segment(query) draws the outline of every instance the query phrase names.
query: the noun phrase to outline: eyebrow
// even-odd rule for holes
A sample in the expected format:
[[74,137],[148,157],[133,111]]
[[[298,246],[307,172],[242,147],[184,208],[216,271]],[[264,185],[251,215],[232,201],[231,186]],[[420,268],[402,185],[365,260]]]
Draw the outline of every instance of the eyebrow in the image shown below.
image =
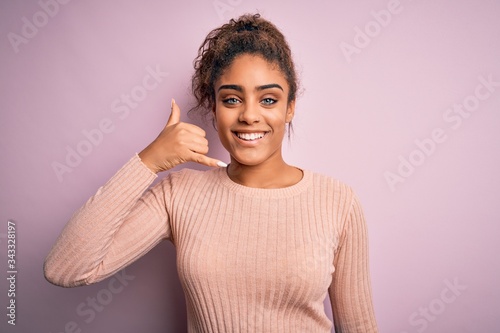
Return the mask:
[[[257,86],[255,90],[260,91],[273,88],[277,88],[283,91],[285,90],[278,84],[274,83],[270,84],[268,84],[260,86]],[[219,87],[217,91],[219,92],[220,90],[225,89],[235,90],[242,93],[243,89],[241,86],[237,85],[230,84],[228,85],[223,85]]]

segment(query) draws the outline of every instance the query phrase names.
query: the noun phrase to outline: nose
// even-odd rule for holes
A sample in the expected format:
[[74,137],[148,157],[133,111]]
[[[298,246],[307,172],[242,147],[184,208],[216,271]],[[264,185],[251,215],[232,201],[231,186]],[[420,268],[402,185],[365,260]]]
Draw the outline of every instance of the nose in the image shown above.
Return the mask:
[[260,118],[261,116],[260,112],[259,105],[254,103],[245,103],[241,109],[238,120],[241,122],[244,122],[248,124],[252,124],[255,123],[260,122]]

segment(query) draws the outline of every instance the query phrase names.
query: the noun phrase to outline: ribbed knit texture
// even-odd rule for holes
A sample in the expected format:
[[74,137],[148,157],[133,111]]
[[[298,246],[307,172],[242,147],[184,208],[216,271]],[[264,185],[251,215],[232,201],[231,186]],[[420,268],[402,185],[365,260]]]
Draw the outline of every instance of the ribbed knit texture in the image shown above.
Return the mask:
[[176,247],[178,272],[186,297],[189,332],[331,332],[332,324],[324,312],[323,302],[328,292],[331,297],[336,333],[366,333],[378,332],[372,304],[368,264],[367,231],[361,207],[352,190],[337,180],[305,170],[303,179],[295,185],[279,189],[262,189],[245,187],[230,180],[224,168],[202,171],[186,169],[168,174],[160,183],[148,189],[156,177],[140,160],[137,154],[123,167],[82,207],[77,211],[65,227],[47,258],[44,267],[45,275],[50,282],[65,287],[84,285],[100,281],[135,261],[164,239],[171,240]]

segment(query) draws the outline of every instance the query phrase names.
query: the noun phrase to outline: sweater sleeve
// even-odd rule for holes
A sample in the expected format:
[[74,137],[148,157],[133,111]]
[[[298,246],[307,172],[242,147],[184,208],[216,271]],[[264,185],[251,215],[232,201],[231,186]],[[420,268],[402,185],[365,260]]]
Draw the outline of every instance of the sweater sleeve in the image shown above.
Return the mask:
[[338,246],[335,252],[334,261],[335,270],[329,291],[336,333],[374,333],[378,331],[372,300],[369,266],[367,229],[362,209],[358,198],[353,194],[352,204],[343,227]]
[[44,263],[44,273],[47,280],[53,284],[65,287],[72,287],[96,283],[112,275],[116,272],[135,261],[150,250],[162,240],[170,237],[169,217],[166,209],[169,193],[159,184],[151,189],[147,190],[157,176],[146,167],[136,154],[73,215],[62,231]]

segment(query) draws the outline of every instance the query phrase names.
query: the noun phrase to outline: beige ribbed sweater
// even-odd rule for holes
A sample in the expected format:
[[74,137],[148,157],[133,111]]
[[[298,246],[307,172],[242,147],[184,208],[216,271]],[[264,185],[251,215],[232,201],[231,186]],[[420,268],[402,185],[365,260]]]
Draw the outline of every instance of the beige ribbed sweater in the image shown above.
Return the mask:
[[325,314],[323,303],[328,291],[331,299],[336,332],[361,333],[377,332],[371,296],[368,261],[367,231],[360,204],[350,188],[336,180],[304,170],[303,180],[293,186],[279,189],[262,189],[246,187],[232,182],[224,168],[202,171],[186,169],[168,174],[162,181],[148,190],[156,175],[149,170],[136,155],[124,166],[77,211],[62,232],[46,260],[44,268],[46,278],[54,284],[70,287],[94,283],[110,276],[139,258],[164,239],[172,241],[176,248],[178,272],[186,297],[189,332],[330,332],[333,325]]

